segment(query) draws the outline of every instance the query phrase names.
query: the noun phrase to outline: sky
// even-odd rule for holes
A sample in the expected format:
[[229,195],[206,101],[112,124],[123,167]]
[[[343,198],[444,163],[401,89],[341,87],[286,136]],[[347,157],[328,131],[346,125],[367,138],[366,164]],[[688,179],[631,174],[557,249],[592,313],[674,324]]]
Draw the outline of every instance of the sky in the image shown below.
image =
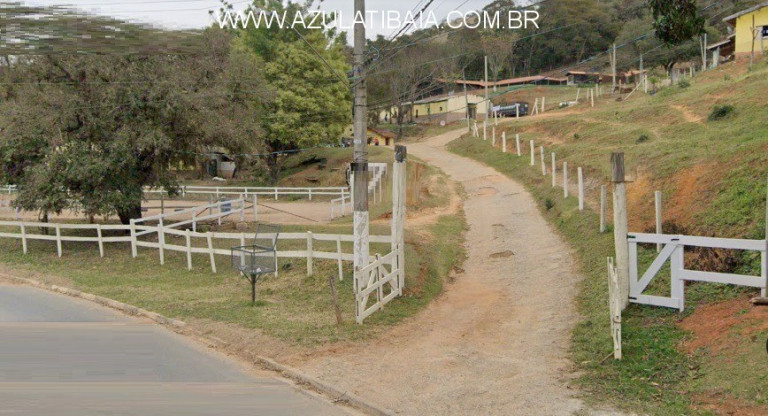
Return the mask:
[[[113,16],[121,19],[150,24],[170,29],[184,29],[201,28],[209,25],[212,21],[208,11],[217,8],[221,3],[217,0],[127,0],[123,1],[113,0],[25,0],[25,4],[38,6],[69,5],[90,13]],[[463,12],[480,9],[492,0],[435,0],[428,10],[433,11],[438,19],[443,19],[450,11],[457,10]],[[425,3],[429,0],[366,0],[366,10],[384,11],[395,10],[403,14],[414,9],[417,5]],[[345,16],[353,16],[353,0],[324,0],[320,10],[329,11],[339,11]],[[368,26],[367,37],[374,38],[377,34],[390,35],[393,31],[382,27],[381,22],[373,22]],[[243,10],[252,0],[230,0],[236,10]]]

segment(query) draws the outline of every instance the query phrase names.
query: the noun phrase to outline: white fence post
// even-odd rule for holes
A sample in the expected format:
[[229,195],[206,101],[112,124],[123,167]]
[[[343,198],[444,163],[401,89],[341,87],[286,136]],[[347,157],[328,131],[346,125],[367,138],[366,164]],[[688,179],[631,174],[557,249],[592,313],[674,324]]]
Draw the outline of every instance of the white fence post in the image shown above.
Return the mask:
[[545,176],[546,176],[546,168],[544,152],[544,147],[542,146],[540,146],[540,159],[542,171],[542,175]]
[[104,258],[104,249],[102,231],[101,224],[97,224],[97,232],[98,246],[100,254],[100,257]]
[[516,133],[516,145],[517,155],[520,156],[521,156],[521,152],[520,137],[518,133]]
[[530,140],[530,164],[531,166],[535,166],[535,148],[534,141],[532,140]]
[[311,231],[307,231],[306,243],[307,245],[307,276],[313,276],[313,235]]
[[606,228],[606,199],[607,189],[606,185],[601,185],[600,204],[600,233],[605,232]]
[[214,248],[212,240],[212,234],[209,230],[206,234],[207,241],[208,245],[210,262],[212,271],[214,274],[217,273],[215,259],[215,255]]
[[23,254],[27,254],[28,248],[27,244],[26,231],[26,227],[25,225],[22,221],[20,224],[21,231],[22,241]]
[[568,189],[568,164],[565,160],[563,163],[563,182],[564,194],[564,198],[568,198],[569,194]]
[[343,281],[343,276],[342,255],[341,242],[341,238],[338,234],[336,239],[337,253],[337,257],[338,269],[339,281]]
[[544,113],[545,111],[545,96],[542,97],[541,106],[541,113]]
[[131,241],[132,257],[135,258],[137,257],[137,251],[136,230],[135,219],[130,219],[130,231]]
[[552,187],[556,187],[556,155],[553,151],[551,154],[551,160],[552,180]]
[[578,196],[579,210],[582,211],[584,210],[584,188],[583,175],[583,171],[582,167],[578,167],[577,169],[578,179]]
[[240,220],[241,222],[245,222],[245,196],[243,195],[241,195],[240,202]]
[[492,128],[492,146],[495,147],[496,141],[496,129],[494,125]]
[[620,360],[622,358],[621,337],[621,305],[620,290],[618,282],[618,274],[613,262],[613,258],[608,257],[607,262],[609,274],[608,275],[609,280],[608,284],[609,300],[609,307],[611,318],[610,327],[614,350],[614,359]]
[[163,218],[160,216],[158,224],[158,234],[159,252],[160,264],[164,266],[164,256],[165,236],[163,224]]
[[188,228],[185,232],[186,251],[187,263],[188,270],[191,271],[192,269],[192,260],[191,239],[190,231]]
[[487,120],[483,120],[483,139],[486,140],[487,140]]
[[[662,191],[655,191],[655,206],[656,234],[662,234]],[[661,251],[662,244],[657,243],[657,252]]]
[[506,153],[507,151],[507,147],[506,132],[502,132],[502,149],[503,153]]
[[55,225],[56,237],[57,247],[58,257],[62,257],[62,246],[61,235],[60,226],[61,225],[57,224]]
[[258,196],[259,195],[255,194],[253,196],[253,218],[254,222],[257,222],[258,220]]

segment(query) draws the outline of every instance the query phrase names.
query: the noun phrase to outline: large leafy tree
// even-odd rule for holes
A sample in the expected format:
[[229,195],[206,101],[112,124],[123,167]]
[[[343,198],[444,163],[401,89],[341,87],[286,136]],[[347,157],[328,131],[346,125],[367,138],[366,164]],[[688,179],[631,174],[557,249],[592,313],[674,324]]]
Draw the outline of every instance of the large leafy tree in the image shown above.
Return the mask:
[[657,37],[668,46],[678,45],[704,33],[705,18],[699,15],[699,10],[695,0],[649,0],[649,4],[652,11],[653,21],[653,28],[655,29]]
[[253,105],[263,88],[257,73],[242,79],[243,66],[258,67],[253,57],[230,51],[230,34],[212,29],[184,41],[193,46],[183,54],[172,54],[167,51],[119,54],[113,52],[94,54],[66,50],[55,54],[44,45],[34,45],[30,56],[16,55],[3,66],[4,76],[16,81],[4,90],[0,104],[0,157],[4,168],[0,173],[0,181],[18,184],[21,190],[15,203],[22,209],[39,212],[42,217],[68,209],[78,210],[89,216],[117,214],[123,222],[139,217],[143,186],[151,185],[175,188],[177,175],[171,168],[181,162],[194,162],[194,153],[200,153],[207,146],[224,144],[231,148],[245,148],[245,143],[258,129],[258,124],[248,121],[255,115]]
[[[271,181],[276,182],[287,155],[299,149],[320,145],[338,143],[343,131],[351,122],[352,111],[350,85],[346,75],[349,69],[345,35],[334,30],[325,30],[300,27],[284,28],[251,25],[237,30],[237,45],[252,53],[264,62],[263,75],[269,88],[274,94],[273,99],[262,105],[265,114],[260,123],[263,133],[257,145],[268,168]],[[289,17],[300,11],[306,13],[312,2],[284,4],[275,0],[255,0],[252,7],[267,11],[286,12]]]

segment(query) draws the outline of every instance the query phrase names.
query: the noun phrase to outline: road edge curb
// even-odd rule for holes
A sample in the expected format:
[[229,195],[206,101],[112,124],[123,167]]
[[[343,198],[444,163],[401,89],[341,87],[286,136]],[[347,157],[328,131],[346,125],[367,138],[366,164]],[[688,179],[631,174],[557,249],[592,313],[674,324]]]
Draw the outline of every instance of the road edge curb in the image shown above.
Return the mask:
[[[395,416],[394,412],[390,410],[381,408],[368,402],[356,395],[341,390],[333,386],[292,367],[286,365],[264,356],[256,355],[253,364],[263,368],[277,373],[301,385],[309,386],[325,395],[333,402],[344,402],[356,409],[368,414],[380,416]],[[189,328],[186,322],[166,317],[160,314],[108,298],[57,285],[43,283],[37,280],[9,275],[5,273],[0,273],[0,277],[45,290],[83,299],[110,308],[115,309],[128,315],[148,318],[158,324],[172,328],[176,332]],[[221,341],[212,340],[197,332],[196,337],[213,345],[220,345]]]

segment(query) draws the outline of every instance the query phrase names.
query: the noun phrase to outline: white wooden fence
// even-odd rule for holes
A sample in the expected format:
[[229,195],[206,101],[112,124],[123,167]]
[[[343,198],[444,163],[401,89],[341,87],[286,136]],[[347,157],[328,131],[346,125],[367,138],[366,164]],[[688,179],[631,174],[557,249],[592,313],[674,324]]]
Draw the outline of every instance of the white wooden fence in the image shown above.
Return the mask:
[[[23,252],[28,254],[28,242],[34,240],[55,241],[58,256],[62,258],[65,242],[97,243],[101,258],[105,256],[104,245],[112,243],[130,243],[133,258],[138,257],[138,247],[157,249],[162,263],[164,263],[165,250],[186,253],[187,268],[191,270],[193,262],[192,254],[205,254],[213,272],[217,273],[216,255],[231,256],[230,246],[246,244],[255,237],[253,233],[198,232],[165,226],[141,224],[124,225],[118,224],[84,224],[11,221],[0,221],[0,226],[18,228],[18,232],[0,232],[0,238],[21,239]],[[277,257],[282,258],[306,258],[308,271],[312,271],[314,259],[336,260],[339,278],[343,279],[343,262],[353,262],[353,253],[343,251],[343,243],[353,242],[353,236],[342,234],[319,234],[310,232],[280,233],[279,242],[298,240],[306,243],[306,248],[301,250],[280,250],[279,243]],[[324,251],[315,249],[314,241],[335,242],[335,251]],[[391,244],[391,237],[386,235],[371,235],[370,239],[371,243]],[[94,231],[94,235],[88,236],[62,234],[62,230]],[[118,236],[104,236],[103,231],[123,231],[126,235]],[[54,233],[50,235],[39,232],[37,228],[53,229]],[[146,236],[158,238],[147,240]],[[174,239],[182,240],[178,244]],[[371,260],[376,260],[372,255]]]
[[[768,273],[766,265],[766,240],[753,240],[641,233],[629,233],[628,237],[629,251],[629,296],[630,302],[635,303],[674,308],[683,311],[685,302],[684,288],[686,281],[693,281],[732,284],[760,288],[762,296],[766,296],[768,288]],[[684,255],[685,247],[697,247],[757,251],[761,253],[761,276],[755,276],[727,273],[691,270],[685,268]],[[643,293],[657,274],[668,260],[670,264],[671,281],[670,296],[649,295]],[[646,271],[641,276],[638,269],[638,247],[639,243],[662,244],[662,249]]]
[[383,310],[385,305],[398,296],[402,295],[403,285],[403,248],[398,245],[394,250],[384,256],[376,255],[370,264],[355,272],[354,289],[356,296],[356,322],[361,325],[365,319],[376,311]]
[[0,194],[6,194],[10,195],[18,191],[18,189],[16,185],[0,185]]
[[[372,198],[371,203],[380,203],[383,199],[383,183],[387,173],[388,165],[385,163],[369,163],[369,170],[372,174],[369,180],[368,189],[368,193]],[[352,196],[350,191],[340,197],[331,200],[331,219],[345,216],[353,210],[352,203]]]
[[253,195],[254,200],[250,207],[244,198],[224,200],[205,205],[193,207],[176,211],[131,220],[131,223],[139,224],[153,221],[157,221],[160,227],[180,228],[186,225],[191,224],[192,231],[196,231],[198,222],[216,220],[220,226],[223,219],[231,215],[239,214],[240,221],[245,221],[246,212],[249,208],[253,210],[253,218],[255,222],[258,214],[256,195]]
[[[254,195],[267,196],[273,196],[276,201],[281,196],[307,196],[310,201],[315,196],[342,196],[348,193],[347,187],[243,187],[221,186],[179,186],[179,193],[183,198],[187,195],[211,195],[217,198],[224,196],[243,196],[247,198]],[[144,193],[149,193],[168,194],[167,190],[160,188],[152,188],[148,187],[144,189]]]

